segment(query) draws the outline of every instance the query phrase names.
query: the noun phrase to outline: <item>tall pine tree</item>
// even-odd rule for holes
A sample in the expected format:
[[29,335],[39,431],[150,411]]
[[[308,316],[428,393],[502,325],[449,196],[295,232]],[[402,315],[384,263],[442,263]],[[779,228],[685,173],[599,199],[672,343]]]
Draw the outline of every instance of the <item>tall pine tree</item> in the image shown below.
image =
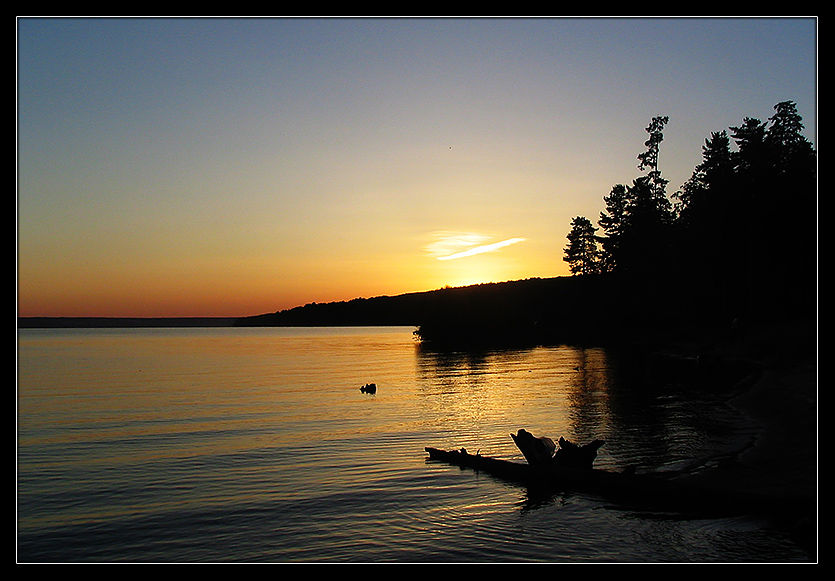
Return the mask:
[[595,234],[596,230],[589,219],[578,215],[571,222],[572,228],[568,235],[568,244],[565,249],[564,261],[568,262],[572,275],[586,275],[599,273],[597,240]]

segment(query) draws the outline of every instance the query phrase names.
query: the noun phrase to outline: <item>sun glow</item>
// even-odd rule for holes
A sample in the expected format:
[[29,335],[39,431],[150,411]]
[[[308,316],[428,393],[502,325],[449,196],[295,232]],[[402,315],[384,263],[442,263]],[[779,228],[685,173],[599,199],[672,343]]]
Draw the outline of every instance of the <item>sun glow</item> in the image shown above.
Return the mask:
[[511,245],[523,242],[526,238],[514,237],[496,242],[488,243],[489,237],[485,235],[476,233],[463,233],[437,232],[432,235],[433,240],[426,246],[426,253],[438,260],[446,261],[492,252]]
[[521,237],[505,238],[495,241],[497,237],[492,237],[485,234],[470,232],[461,232],[439,231],[431,234],[429,242],[425,245],[424,250],[427,257],[431,258],[438,268],[433,268],[435,275],[443,280],[445,285],[456,287],[482,283],[497,282],[517,278],[524,269],[518,258],[498,251],[527,240]]

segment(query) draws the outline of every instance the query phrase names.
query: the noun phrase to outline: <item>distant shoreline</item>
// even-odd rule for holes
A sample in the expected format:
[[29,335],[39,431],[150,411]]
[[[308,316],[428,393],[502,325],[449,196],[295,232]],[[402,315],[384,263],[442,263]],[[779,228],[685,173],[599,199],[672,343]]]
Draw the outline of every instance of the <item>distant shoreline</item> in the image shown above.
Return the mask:
[[[271,313],[233,317],[107,317],[83,316],[79,317],[51,316],[18,317],[18,328],[87,328],[148,327],[253,327],[264,326],[287,327],[350,326],[415,326],[451,298],[462,295],[470,296],[474,293],[485,295],[510,289],[520,289],[524,297],[531,287],[549,287],[574,283],[569,276],[546,279],[535,278],[497,283],[489,283],[408,293],[392,296],[385,295],[324,303],[311,303]],[[515,295],[510,300],[519,299]]]
[[18,317],[18,328],[148,328],[171,327],[233,327],[240,317],[102,317]]

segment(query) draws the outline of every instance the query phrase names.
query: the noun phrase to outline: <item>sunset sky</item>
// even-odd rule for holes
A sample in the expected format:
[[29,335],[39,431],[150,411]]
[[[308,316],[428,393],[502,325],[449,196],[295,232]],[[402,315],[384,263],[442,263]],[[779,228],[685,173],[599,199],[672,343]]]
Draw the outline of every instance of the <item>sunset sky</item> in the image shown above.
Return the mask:
[[778,101],[795,100],[810,139],[816,147],[816,18],[765,19],[431,18],[385,19],[60,19],[20,18],[17,22],[17,232],[18,312],[19,316],[238,316],[265,313],[306,303],[405,293],[473,283],[569,275],[563,252],[572,217],[584,215],[596,223],[611,187],[642,175],[636,166],[652,116],[668,115],[659,163],[671,194],[691,175],[706,137],[752,117],[766,121]]

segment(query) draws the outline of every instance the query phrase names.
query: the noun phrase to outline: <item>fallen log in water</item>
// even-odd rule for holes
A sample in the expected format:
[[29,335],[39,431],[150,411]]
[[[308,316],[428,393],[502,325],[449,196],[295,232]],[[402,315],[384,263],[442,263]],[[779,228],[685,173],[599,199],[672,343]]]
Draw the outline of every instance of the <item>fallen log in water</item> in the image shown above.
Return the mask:
[[470,454],[464,449],[447,451],[429,447],[425,448],[431,460],[438,460],[454,465],[471,468],[527,487],[542,490],[588,492],[632,505],[644,504],[651,499],[653,508],[660,510],[665,504],[664,499],[669,498],[675,486],[671,486],[667,480],[632,474],[625,472],[617,472],[591,468],[578,468],[554,466],[535,466],[483,456]]
[[528,431],[521,429],[515,434],[509,434],[529,464],[533,466],[543,466],[558,465],[562,467],[583,468],[591,468],[597,455],[597,450],[606,443],[602,440],[597,440],[581,446],[560,437],[558,441],[559,447],[548,437],[535,437]]
[[[772,509],[774,499],[762,497],[756,494],[725,489],[715,489],[689,483],[686,478],[666,477],[662,475],[638,474],[628,471],[621,472],[598,469],[589,466],[582,467],[552,460],[559,455],[554,453],[551,461],[541,456],[532,463],[525,464],[468,453],[465,449],[447,451],[435,448],[425,447],[430,459],[469,468],[542,492],[576,492],[589,493],[632,509],[684,513],[701,516],[731,515],[756,513]],[[562,449],[570,448],[572,444],[560,438]],[[526,438],[517,436],[513,438],[517,444]],[[594,452],[602,443],[586,445],[594,448]]]

